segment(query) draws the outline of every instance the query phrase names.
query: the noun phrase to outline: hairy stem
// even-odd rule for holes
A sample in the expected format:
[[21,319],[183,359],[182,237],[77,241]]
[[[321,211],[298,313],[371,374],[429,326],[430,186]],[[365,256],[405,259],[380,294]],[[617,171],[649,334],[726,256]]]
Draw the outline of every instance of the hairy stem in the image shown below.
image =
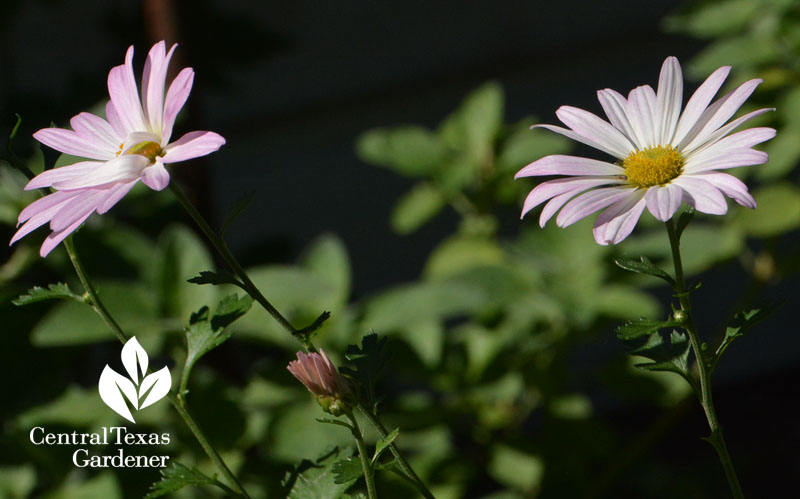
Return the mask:
[[[433,495],[400,452],[398,447],[394,443],[390,443],[389,449],[395,457],[398,465],[403,472],[423,496],[427,499],[435,499]],[[366,407],[359,403],[358,407],[363,416],[369,421],[378,433],[381,439],[385,439],[388,433],[380,420]]]
[[351,424],[351,432],[356,442],[358,449],[366,484],[368,496],[371,499],[377,499],[377,495],[374,482],[374,470],[369,456],[360,430],[356,420],[352,413],[348,411],[347,416]]
[[678,297],[683,315],[681,322],[689,337],[692,349],[695,355],[697,363],[700,390],[698,395],[709,425],[711,433],[707,440],[712,444],[718,454],[731,490],[733,497],[737,499],[745,499],[731,458],[728,452],[727,448],[714,406],[711,392],[710,367],[703,349],[694,321],[689,292],[686,287],[680,252],[680,243],[674,224],[671,220],[666,222],[672,252],[676,281],[675,290]]
[[229,267],[241,281],[240,286],[264,308],[281,326],[301,343],[306,350],[312,352],[316,351],[310,339],[311,333],[318,329],[329,316],[329,312],[324,312],[310,325],[301,329],[296,329],[267,299],[254,284],[244,269],[229,250],[223,238],[217,234],[194,206],[182,190],[174,182],[170,182],[170,189],[201,230],[225,261]]

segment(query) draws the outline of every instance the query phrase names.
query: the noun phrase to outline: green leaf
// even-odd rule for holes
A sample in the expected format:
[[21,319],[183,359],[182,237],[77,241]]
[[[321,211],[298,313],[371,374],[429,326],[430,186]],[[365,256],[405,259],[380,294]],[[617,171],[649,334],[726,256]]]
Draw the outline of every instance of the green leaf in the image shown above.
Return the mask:
[[751,0],[729,0],[723,1],[711,2],[697,6],[689,13],[668,17],[664,25],[668,30],[692,34],[698,37],[709,38],[727,34],[737,34],[753,19],[759,7],[759,2]]
[[769,316],[778,308],[778,304],[770,304],[759,308],[755,308],[750,310],[737,313],[731,321],[727,325],[725,333],[725,337],[713,356],[711,364],[715,366],[724,352],[730,345],[733,341],[742,336],[751,328],[762,321]]
[[671,327],[676,327],[682,325],[676,321],[661,321],[646,319],[643,318],[636,321],[629,322],[619,326],[616,330],[617,337],[622,341],[634,339],[657,332],[661,329]]
[[181,390],[185,389],[190,374],[196,362],[203,356],[229,339],[233,332],[225,329],[237,319],[245,314],[250,309],[253,299],[247,294],[240,299],[236,294],[232,294],[220,301],[213,314],[209,314],[209,307],[203,307],[197,312],[192,314],[189,327],[186,329],[187,353],[181,380]]
[[172,462],[169,467],[160,470],[161,478],[158,482],[151,484],[149,493],[145,496],[145,499],[150,499],[166,495],[181,489],[187,486],[198,486],[203,485],[216,484],[215,476],[209,477],[193,467],[189,467],[177,462]]
[[543,459],[538,456],[532,455],[513,448],[502,445],[497,445],[492,450],[488,468],[489,474],[499,482],[518,491],[533,493],[540,485],[544,477],[545,464]]
[[230,226],[246,209],[252,201],[256,191],[250,191],[237,200],[230,210],[225,220],[220,229],[219,234],[221,238],[224,238],[225,234]]
[[669,336],[669,341],[665,340],[663,336],[657,331],[645,336],[636,337],[632,340],[623,341],[630,355],[640,356],[654,361],[649,363],[636,364],[636,368],[652,371],[666,371],[678,373],[692,384],[694,383],[689,374],[688,360],[690,344],[686,335],[673,330]]
[[477,237],[454,236],[440,243],[430,255],[426,264],[424,274],[434,279],[446,277],[472,269],[476,267],[501,263],[504,259],[504,253],[501,247],[493,240]]
[[408,234],[413,232],[432,218],[446,205],[446,201],[441,192],[433,186],[427,183],[420,183],[415,186],[398,201],[391,214],[391,223],[393,230],[400,234]]
[[654,265],[647,257],[641,256],[638,260],[633,258],[621,258],[615,259],[615,263],[620,267],[624,269],[632,272],[654,276],[663,279],[672,286],[674,286],[675,282],[673,278],[663,270]]
[[347,250],[340,238],[333,234],[324,234],[315,240],[305,254],[302,261],[305,268],[327,281],[336,291],[336,304],[341,305],[346,304],[350,294],[351,278],[351,267]]
[[238,279],[232,274],[224,271],[220,272],[202,271],[197,275],[187,280],[187,282],[200,285],[210,284],[215,285],[232,284],[242,288],[242,285]]
[[156,269],[158,289],[161,293],[161,299],[160,303],[169,316],[185,320],[196,308],[198,304],[209,303],[214,303],[218,295],[217,289],[210,287],[187,285],[187,280],[205,270],[213,267],[211,256],[201,240],[194,233],[184,226],[173,226],[164,231],[159,240],[159,257],[156,264]]
[[737,226],[741,227],[748,236],[755,237],[770,237],[785,233],[800,227],[800,188],[787,182],[783,182],[764,186],[756,190],[753,195],[759,205],[756,210],[739,209],[734,220]]
[[493,143],[502,126],[504,99],[503,88],[497,83],[491,82],[482,86],[470,93],[458,109],[441,124],[439,131],[440,135],[449,146],[458,151],[467,151],[474,158],[481,159],[493,150]]
[[725,64],[734,65],[738,67],[763,64],[775,61],[781,56],[779,45],[771,38],[748,34],[747,35],[718,40],[714,42],[693,59],[690,64],[688,73],[693,78],[700,79],[704,78],[720,66]]
[[340,484],[352,483],[363,475],[363,469],[360,458],[357,456],[353,456],[346,459],[334,463],[332,470],[335,476],[335,483]]
[[47,289],[37,286],[28,290],[27,294],[21,295],[11,302],[15,305],[20,306],[41,301],[53,299],[59,299],[72,300],[80,303],[84,303],[83,297],[76,294],[71,291],[67,284],[61,283],[49,284]]
[[377,334],[372,333],[362,337],[361,346],[353,345],[348,345],[345,356],[354,367],[341,367],[340,371],[356,381],[358,386],[365,391],[364,395],[369,408],[374,408],[377,400],[375,392],[375,384],[378,377],[387,364],[390,355],[386,346],[386,337],[379,338]]
[[[504,141],[496,162],[497,167],[499,172],[513,173],[537,159],[552,154],[562,154],[570,150],[570,142],[559,135],[538,129],[531,130],[526,126],[515,132]],[[535,120],[531,118],[526,125],[534,124]]]
[[37,481],[35,468],[29,464],[16,466],[0,466],[0,496],[9,499],[19,499],[32,497],[32,492],[36,485]]
[[[764,151],[768,153],[769,157],[769,162],[756,170],[756,177],[763,181],[774,180],[784,176],[795,168],[800,160],[800,131],[796,128],[783,128],[779,134],[767,143],[764,147]],[[796,109],[795,113],[800,115],[800,104]]]
[[319,417],[315,420],[321,423],[328,424],[345,427],[346,428],[352,430],[352,426],[348,423],[344,421],[329,418]]
[[376,447],[374,455],[372,459],[373,464],[378,460],[380,456],[394,441],[398,437],[399,433],[399,428],[394,428],[385,438],[381,438],[376,444]]
[[337,447],[333,447],[325,452],[314,461],[304,460],[291,472],[284,479],[283,484],[286,497],[290,499],[339,499],[355,481],[355,479],[342,483],[337,483],[333,469],[335,464],[346,458],[346,452],[341,450]]
[[414,177],[430,177],[445,157],[446,149],[434,133],[424,128],[415,126],[407,126],[371,130],[361,135],[356,141],[356,152],[361,159],[368,163],[389,168],[403,175]]

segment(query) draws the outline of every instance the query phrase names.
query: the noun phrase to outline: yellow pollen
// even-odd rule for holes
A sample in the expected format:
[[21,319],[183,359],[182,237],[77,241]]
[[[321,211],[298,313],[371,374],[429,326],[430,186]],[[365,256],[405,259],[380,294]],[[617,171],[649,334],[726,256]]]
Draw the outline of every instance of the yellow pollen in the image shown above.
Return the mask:
[[137,144],[127,150],[125,154],[138,154],[147,157],[152,164],[157,156],[162,156],[165,154],[161,147],[158,143],[151,141],[145,141]]
[[121,143],[119,146],[119,150],[116,152],[116,156],[118,156],[123,152],[124,144],[125,143]]
[[669,146],[656,146],[633,152],[624,160],[622,165],[625,170],[625,174],[629,183],[637,187],[645,188],[657,185],[664,185],[681,174],[684,164],[683,158],[679,151]]

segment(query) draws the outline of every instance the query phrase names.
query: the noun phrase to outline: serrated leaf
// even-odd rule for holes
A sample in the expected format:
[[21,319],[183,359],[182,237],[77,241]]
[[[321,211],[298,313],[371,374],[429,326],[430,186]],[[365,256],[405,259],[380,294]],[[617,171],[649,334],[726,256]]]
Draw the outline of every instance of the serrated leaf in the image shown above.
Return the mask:
[[187,355],[181,379],[181,390],[185,389],[189,376],[194,365],[200,358],[229,339],[233,332],[226,329],[230,324],[243,315],[250,309],[253,299],[248,295],[239,298],[235,293],[226,297],[219,302],[213,314],[209,313],[208,307],[203,307],[191,316],[189,326],[185,331],[187,343]]
[[375,383],[379,375],[388,362],[390,355],[386,347],[386,337],[379,338],[377,334],[371,333],[362,338],[361,347],[354,345],[348,345],[345,356],[354,367],[341,367],[340,371],[352,378],[365,390],[364,394],[369,407],[374,408],[376,402],[375,389]]
[[27,293],[19,296],[11,302],[15,305],[20,306],[41,301],[53,299],[61,299],[72,300],[80,303],[84,302],[83,298],[70,290],[67,284],[63,283],[57,283],[53,284],[49,284],[46,289],[38,286],[29,289]]
[[751,328],[765,319],[770,315],[778,308],[778,304],[770,304],[763,307],[740,312],[736,314],[726,327],[725,336],[719,347],[717,349],[712,360],[712,366],[715,366],[721,356],[731,343],[738,338],[742,336]]
[[620,267],[624,269],[632,272],[654,276],[663,279],[672,286],[674,286],[675,282],[673,278],[663,270],[654,265],[647,257],[641,256],[638,260],[633,258],[621,258],[615,259],[615,263]]
[[200,285],[210,284],[214,285],[231,284],[241,287],[241,284],[233,274],[223,271],[219,272],[207,271],[201,271],[198,275],[187,280],[187,282]]
[[649,363],[636,364],[636,368],[652,371],[668,371],[678,373],[693,385],[689,372],[688,361],[690,344],[686,335],[673,330],[670,334],[667,342],[658,331],[652,333],[645,337],[641,336],[634,339],[623,341],[629,354],[644,357],[653,361]]
[[238,199],[233,205],[219,231],[220,237],[224,237],[231,223],[237,219],[242,214],[252,201],[256,191],[250,191]]
[[680,323],[676,321],[661,321],[642,318],[636,321],[629,322],[617,327],[616,332],[618,338],[623,341],[635,339],[653,333],[657,333],[660,329],[680,326]]
[[376,447],[374,455],[372,459],[372,463],[374,463],[378,460],[380,456],[394,441],[398,437],[399,433],[399,428],[396,428],[386,435],[386,437],[381,439],[376,443]]
[[284,490],[288,499],[339,499],[347,490],[355,480],[344,483],[337,483],[333,470],[333,465],[345,458],[347,453],[334,446],[326,451],[314,461],[304,460],[291,472],[287,474],[283,482]]
[[214,476],[210,478],[195,468],[186,466],[178,462],[172,462],[169,467],[160,470],[161,478],[160,480],[151,484],[149,493],[145,497],[145,499],[150,499],[163,496],[174,492],[188,486],[195,486],[215,484],[216,480]]

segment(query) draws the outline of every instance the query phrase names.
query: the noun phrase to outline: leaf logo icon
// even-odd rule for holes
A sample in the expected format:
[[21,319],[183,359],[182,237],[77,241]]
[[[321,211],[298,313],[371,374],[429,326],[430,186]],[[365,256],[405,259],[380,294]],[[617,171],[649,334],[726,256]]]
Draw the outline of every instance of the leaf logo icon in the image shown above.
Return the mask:
[[135,423],[130,407],[137,411],[153,404],[165,396],[171,388],[171,376],[167,366],[158,371],[147,375],[148,361],[148,356],[135,337],[131,337],[122,348],[121,355],[122,363],[129,377],[121,375],[106,365],[100,377],[98,388],[101,398],[110,408],[129,421]]

